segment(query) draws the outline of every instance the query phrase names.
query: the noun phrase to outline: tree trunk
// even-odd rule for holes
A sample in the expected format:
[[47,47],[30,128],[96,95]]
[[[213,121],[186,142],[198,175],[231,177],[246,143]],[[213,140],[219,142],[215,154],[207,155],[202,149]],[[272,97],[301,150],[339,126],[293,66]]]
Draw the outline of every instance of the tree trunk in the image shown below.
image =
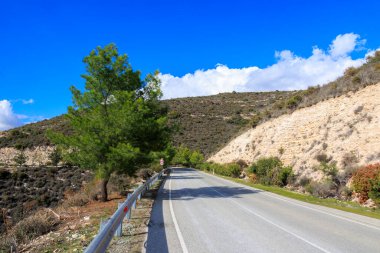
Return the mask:
[[108,178],[106,179],[102,179],[101,182],[101,200],[102,202],[106,202],[108,200],[108,196],[107,185],[109,180]]

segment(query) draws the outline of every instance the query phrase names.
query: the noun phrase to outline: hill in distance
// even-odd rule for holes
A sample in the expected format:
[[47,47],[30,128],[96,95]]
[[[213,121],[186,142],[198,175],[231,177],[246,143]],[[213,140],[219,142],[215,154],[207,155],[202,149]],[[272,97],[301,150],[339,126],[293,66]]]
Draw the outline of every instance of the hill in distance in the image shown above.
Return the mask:
[[[380,50],[374,56],[369,58],[365,64],[358,68],[348,68],[343,76],[334,81],[322,86],[310,87],[306,90],[238,93],[223,93],[211,96],[182,98],[165,100],[161,102],[169,107],[169,123],[178,128],[173,137],[173,142],[175,146],[183,145],[194,150],[198,149],[208,157],[220,150],[231,140],[250,128],[255,127],[267,120],[291,113],[298,109],[311,106],[325,100],[346,94],[351,91],[357,91],[367,86],[380,82]],[[52,119],[30,124],[0,133],[0,148],[30,149],[40,146],[47,146],[52,145],[45,136],[46,130],[50,128],[70,134],[70,128],[65,118],[61,115]]]

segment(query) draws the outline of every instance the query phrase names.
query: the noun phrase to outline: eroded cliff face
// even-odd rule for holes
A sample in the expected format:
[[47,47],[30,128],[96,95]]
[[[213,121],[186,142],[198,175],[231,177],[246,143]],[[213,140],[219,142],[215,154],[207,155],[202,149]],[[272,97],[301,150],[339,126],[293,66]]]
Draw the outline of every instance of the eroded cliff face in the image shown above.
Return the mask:
[[[27,159],[25,165],[32,166],[40,166],[45,165],[50,161],[49,157],[50,153],[54,150],[54,147],[50,146],[40,146],[32,148],[27,148],[27,149],[23,151]],[[10,165],[15,165],[15,162],[13,160],[20,152],[20,151],[14,148],[10,148],[6,147],[8,148],[1,148],[0,151],[0,164],[5,165],[3,166]]]
[[358,166],[376,162],[380,162],[380,83],[367,87],[355,93],[350,93],[340,97],[321,102],[311,107],[300,109],[289,115],[285,115],[264,123],[253,129],[249,130],[231,141],[228,145],[208,159],[218,163],[228,163],[241,159],[250,163],[262,157],[275,156],[279,157],[284,164],[293,166],[294,171],[299,175],[304,175],[319,180],[322,176],[321,172],[315,169],[320,163],[317,159],[317,155],[326,155],[331,161],[337,163],[338,168],[344,168],[349,163],[354,163]]

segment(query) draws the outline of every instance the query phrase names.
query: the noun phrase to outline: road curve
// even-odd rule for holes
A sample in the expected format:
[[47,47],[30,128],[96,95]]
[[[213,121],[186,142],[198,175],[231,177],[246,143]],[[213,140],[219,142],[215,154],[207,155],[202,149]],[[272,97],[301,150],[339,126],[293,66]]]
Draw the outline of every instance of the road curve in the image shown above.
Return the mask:
[[191,169],[175,168],[160,190],[152,211],[147,240],[144,248],[148,253],[187,252],[283,252],[380,252],[380,220],[370,218],[337,210],[305,203],[248,187]]

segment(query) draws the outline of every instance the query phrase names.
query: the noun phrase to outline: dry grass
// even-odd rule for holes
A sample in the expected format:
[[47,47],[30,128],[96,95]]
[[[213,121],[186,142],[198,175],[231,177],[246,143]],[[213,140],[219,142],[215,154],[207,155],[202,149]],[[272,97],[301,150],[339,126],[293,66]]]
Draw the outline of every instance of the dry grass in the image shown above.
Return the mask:
[[41,209],[32,215],[22,220],[18,223],[5,235],[0,239],[0,252],[10,252],[17,249],[15,248],[19,245],[27,243],[39,236],[47,233],[55,229],[55,228],[60,222],[59,218],[52,212],[48,209]]

